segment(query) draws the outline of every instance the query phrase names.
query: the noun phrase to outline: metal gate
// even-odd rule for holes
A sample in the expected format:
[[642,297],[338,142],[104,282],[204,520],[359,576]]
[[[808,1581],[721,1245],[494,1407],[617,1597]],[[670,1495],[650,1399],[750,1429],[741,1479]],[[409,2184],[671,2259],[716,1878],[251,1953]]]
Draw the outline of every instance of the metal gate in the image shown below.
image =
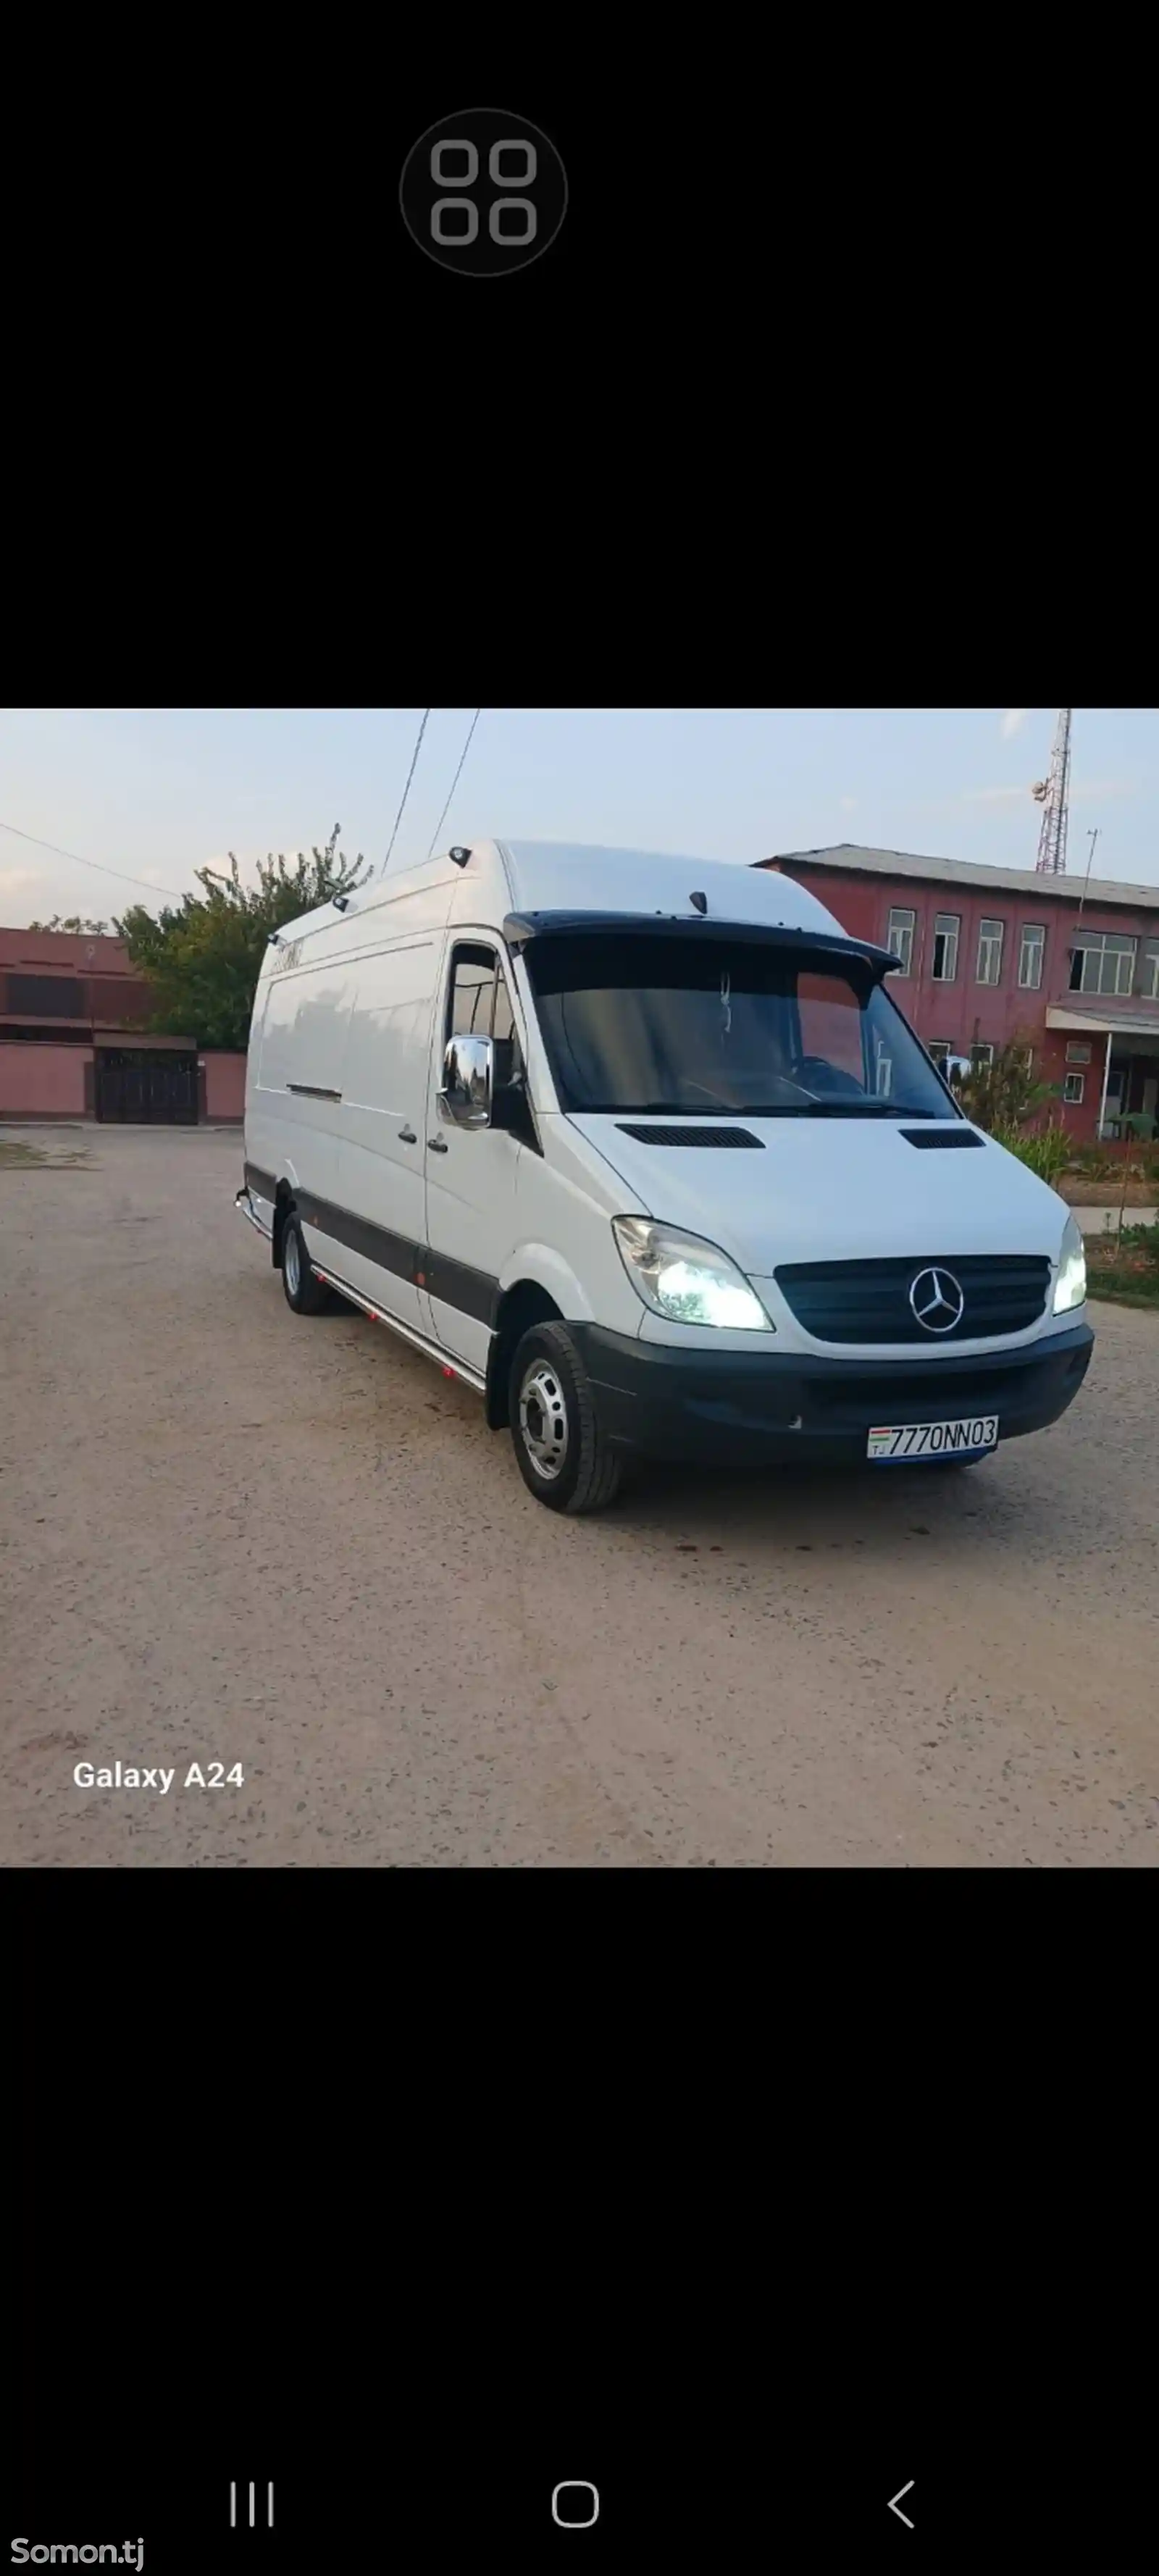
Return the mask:
[[194,1124],[197,1120],[197,1057],[159,1051],[137,1050],[103,1050],[98,1054],[95,1072],[95,1115],[100,1122]]

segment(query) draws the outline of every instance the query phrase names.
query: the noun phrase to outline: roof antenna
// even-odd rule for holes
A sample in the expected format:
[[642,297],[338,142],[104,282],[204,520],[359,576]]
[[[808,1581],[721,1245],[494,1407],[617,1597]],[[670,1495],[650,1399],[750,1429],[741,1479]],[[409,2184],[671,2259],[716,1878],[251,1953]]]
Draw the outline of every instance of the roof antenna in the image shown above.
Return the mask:
[[697,891],[691,894],[689,900],[696,912],[702,916],[707,914],[707,899],[705,893]]

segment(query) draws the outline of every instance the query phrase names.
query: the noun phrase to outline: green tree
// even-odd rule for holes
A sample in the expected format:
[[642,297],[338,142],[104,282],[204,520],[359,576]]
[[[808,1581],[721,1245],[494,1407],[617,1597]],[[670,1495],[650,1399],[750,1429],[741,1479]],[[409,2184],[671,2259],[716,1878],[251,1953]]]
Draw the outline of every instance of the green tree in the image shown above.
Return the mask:
[[996,1050],[991,1060],[973,1064],[968,1072],[951,1076],[956,1098],[971,1121],[991,1133],[997,1128],[1020,1129],[1039,1114],[1057,1094],[1057,1086],[1033,1080],[1030,1041],[1021,1033]]
[[279,853],[259,863],[256,887],[243,886],[236,857],[230,852],[228,873],[205,867],[194,871],[201,892],[153,914],[141,904],[130,907],[116,925],[134,965],[152,986],[156,1004],[151,1024],[157,1032],[192,1036],[200,1047],[246,1049],[254,994],[270,935],[285,924],[368,881],[369,866],[361,854],[351,862],[337,849],[340,826],[336,824],[325,848],[298,854],[292,862]]
[[56,932],[77,935],[108,934],[108,924],[104,921],[75,916],[63,917],[56,915],[49,921],[33,921],[27,926],[31,932]]

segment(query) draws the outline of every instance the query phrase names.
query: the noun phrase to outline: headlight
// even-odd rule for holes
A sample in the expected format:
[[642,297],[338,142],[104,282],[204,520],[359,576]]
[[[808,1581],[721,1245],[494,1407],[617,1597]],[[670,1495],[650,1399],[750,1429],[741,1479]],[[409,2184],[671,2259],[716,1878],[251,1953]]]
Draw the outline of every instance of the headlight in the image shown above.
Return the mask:
[[728,1256],[712,1244],[638,1216],[612,1219],[614,1235],[630,1279],[645,1304],[664,1317],[696,1325],[772,1331],[774,1327],[747,1280]]
[[1082,1233],[1072,1214],[1068,1219],[1062,1241],[1052,1309],[1057,1316],[1085,1303],[1087,1287],[1085,1253]]

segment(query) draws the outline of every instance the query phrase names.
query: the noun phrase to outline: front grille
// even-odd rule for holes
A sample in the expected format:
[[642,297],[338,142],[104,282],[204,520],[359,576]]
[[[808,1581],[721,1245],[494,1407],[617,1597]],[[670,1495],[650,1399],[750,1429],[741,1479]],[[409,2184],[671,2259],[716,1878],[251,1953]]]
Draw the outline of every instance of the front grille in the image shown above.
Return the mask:
[[[775,1279],[799,1324],[818,1340],[834,1343],[914,1343],[926,1348],[960,1341],[1010,1335],[1029,1328],[1044,1313],[1051,1264],[1041,1256],[924,1256],[790,1264],[775,1269]],[[918,1321],[908,1300],[911,1285],[923,1270],[933,1268],[956,1280],[964,1298],[962,1317],[947,1330],[931,1333]]]
[[619,1122],[619,1131],[638,1141],[659,1146],[709,1148],[763,1149],[763,1140],[742,1128],[715,1126],[646,1126]]

